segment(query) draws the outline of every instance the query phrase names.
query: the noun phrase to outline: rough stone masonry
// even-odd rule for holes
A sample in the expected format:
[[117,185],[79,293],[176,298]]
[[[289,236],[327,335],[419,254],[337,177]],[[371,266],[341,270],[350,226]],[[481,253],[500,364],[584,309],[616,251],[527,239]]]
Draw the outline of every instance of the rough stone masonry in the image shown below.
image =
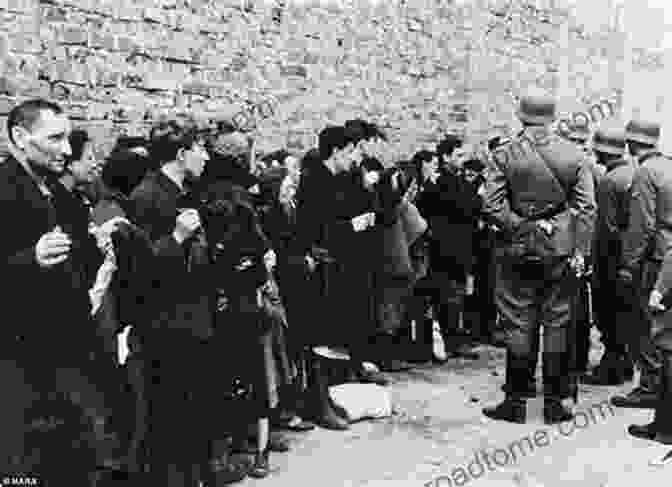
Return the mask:
[[[531,2],[489,2],[490,6],[478,13],[469,1],[460,6],[449,0],[378,1],[352,0],[345,2],[273,0],[0,0],[0,124],[17,99],[39,96],[54,99],[66,107],[76,123],[85,126],[107,148],[119,133],[145,134],[151,122],[167,111],[192,112],[205,120],[229,119],[246,107],[273,106],[273,115],[256,123],[261,151],[284,147],[306,149],[314,144],[315,134],[328,123],[338,123],[355,115],[381,123],[406,156],[447,131],[463,131],[468,118],[470,93],[486,93],[488,130],[511,123],[511,94],[533,82],[553,89],[557,70],[557,31],[563,12],[538,8]],[[586,37],[578,26],[572,29],[572,71],[578,94],[600,98],[600,90],[589,87],[590,76],[605,56],[600,39]],[[473,32],[476,14],[484,17],[484,32]]]

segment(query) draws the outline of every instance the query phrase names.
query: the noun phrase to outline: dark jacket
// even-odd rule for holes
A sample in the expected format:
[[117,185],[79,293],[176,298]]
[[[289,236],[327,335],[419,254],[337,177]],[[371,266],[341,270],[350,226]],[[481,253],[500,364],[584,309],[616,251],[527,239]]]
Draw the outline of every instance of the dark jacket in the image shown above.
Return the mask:
[[649,153],[639,159],[640,166],[635,171],[632,185],[629,212],[629,225],[623,240],[623,264],[626,268],[634,270],[641,266],[647,259],[661,262],[672,245],[672,164],[669,158],[659,153]]
[[172,237],[179,208],[199,208],[199,202],[192,200],[172,181],[161,171],[149,173],[131,195],[137,225],[147,232],[153,255],[153,261],[151,266],[152,280],[152,290],[147,299],[149,325],[154,329],[181,329],[190,331],[193,336],[202,339],[209,339],[213,333],[215,297],[211,274],[211,267],[204,237],[198,233],[180,244]]
[[611,164],[607,171],[600,180],[596,191],[598,207],[597,229],[596,233],[597,249],[598,258],[613,260],[614,273],[621,254],[621,236],[627,229],[629,218],[629,198],[635,169],[628,161],[621,159]]
[[[52,197],[45,196],[28,172],[11,156],[6,162],[0,165],[0,213],[3,217],[6,230],[0,240],[1,263],[4,286],[4,313],[7,318],[1,332],[3,347],[9,353],[25,357],[40,357],[40,363],[56,366],[56,361],[76,360],[87,353],[84,338],[89,336],[90,327],[88,287],[92,280],[91,270],[102,261],[94,239],[88,235],[88,217],[85,209],[57,182],[51,183]],[[74,240],[70,256],[65,262],[50,269],[41,269],[35,260],[35,246],[42,235],[54,229],[57,224]],[[71,340],[63,340],[63,327],[67,327],[67,335]],[[21,338],[22,346],[17,346],[17,337]]]
[[446,270],[459,267],[466,273],[470,272],[473,252],[473,238],[481,208],[481,201],[476,189],[460,176],[448,170],[442,170],[441,174],[435,184],[429,181],[422,184],[416,200],[416,205],[422,216],[428,220],[431,237],[430,251],[433,267],[440,269],[445,267]]
[[[500,150],[507,157],[495,158],[497,163],[490,173],[485,185],[484,200],[484,216],[487,222],[496,226],[502,231],[502,238],[498,242],[498,249],[507,253],[513,240],[517,237],[523,223],[530,222],[546,214],[548,222],[554,226],[551,242],[554,257],[567,257],[577,250],[584,255],[590,255],[595,223],[596,209],[594,180],[587,156],[573,144],[550,133],[546,127],[529,127]],[[576,231],[571,230],[574,221],[576,225]]]

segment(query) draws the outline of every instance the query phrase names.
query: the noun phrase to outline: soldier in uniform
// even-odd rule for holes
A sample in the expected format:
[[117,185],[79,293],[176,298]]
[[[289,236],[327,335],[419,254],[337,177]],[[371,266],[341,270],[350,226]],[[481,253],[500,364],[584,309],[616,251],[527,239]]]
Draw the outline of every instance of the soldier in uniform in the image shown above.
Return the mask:
[[589,253],[596,207],[593,181],[584,153],[549,130],[555,116],[556,102],[545,94],[531,93],[521,98],[518,115],[525,129],[507,145],[495,153],[495,164],[483,191],[485,217],[503,231],[503,237],[497,244],[498,273],[496,283],[496,301],[506,332],[507,351],[506,378],[508,385],[505,400],[495,407],[483,409],[484,414],[490,418],[519,423],[525,423],[525,401],[530,363],[536,360],[534,339],[543,325],[544,420],[549,424],[572,419],[572,413],[563,406],[562,400],[569,388],[569,336],[571,304],[574,291],[572,273],[581,274],[585,265],[584,256]]
[[596,385],[621,385],[632,376],[632,366],[626,355],[626,340],[623,335],[623,330],[618,328],[619,317],[628,311],[622,305],[622,301],[613,299],[617,292],[616,273],[622,249],[621,238],[628,225],[629,193],[634,174],[634,168],[625,157],[625,133],[623,129],[607,128],[596,131],[593,142],[593,148],[600,164],[606,168],[606,173],[599,182],[597,189],[598,217],[595,242],[596,291],[595,300],[601,338],[605,351],[600,363],[592,372],[583,379],[585,383]]
[[661,154],[657,147],[660,136],[660,126],[655,123],[634,119],[626,126],[626,137],[631,154],[637,162],[631,190],[629,223],[623,239],[621,266],[618,272],[619,287],[624,300],[630,304],[629,308],[634,314],[629,324],[630,335],[628,341],[631,358],[640,370],[639,385],[625,396],[614,396],[611,401],[615,407],[651,408],[655,406],[659,380],[660,358],[651,338],[651,318],[647,305],[647,299],[657,276],[664,256],[672,243],[672,185],[669,181],[672,174],[672,165],[669,159]]

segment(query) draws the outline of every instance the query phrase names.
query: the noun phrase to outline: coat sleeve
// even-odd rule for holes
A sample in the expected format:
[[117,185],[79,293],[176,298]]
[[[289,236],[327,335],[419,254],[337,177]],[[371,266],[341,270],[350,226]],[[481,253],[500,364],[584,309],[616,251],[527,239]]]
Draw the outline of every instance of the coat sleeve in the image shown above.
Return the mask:
[[134,206],[135,223],[146,232],[150,240],[153,253],[156,257],[176,259],[178,258],[184,261],[185,255],[183,248],[175,239],[171,233],[162,236],[156,227],[156,222],[161,218],[160,213],[150,193],[145,191],[139,191],[131,196]]
[[657,190],[653,175],[648,167],[641,165],[635,173],[632,185],[630,201],[630,212],[628,228],[623,237],[623,247],[622,264],[626,269],[633,271],[639,267],[654,235],[655,229],[656,202]]
[[569,205],[569,210],[575,215],[576,221],[575,247],[576,251],[580,252],[584,255],[590,255],[592,242],[594,234],[597,212],[597,208],[595,194],[595,181],[591,170],[588,163],[582,163],[578,169],[577,180],[571,191]]
[[524,219],[521,216],[514,212],[511,206],[509,198],[509,190],[506,176],[499,166],[495,165],[489,173],[484,184],[483,195],[483,211],[484,219],[490,224],[494,225],[508,234],[514,233]]
[[[10,272],[21,272],[29,270],[36,271],[40,269],[35,256],[35,247],[37,241],[33,242],[32,245],[26,248],[19,248],[23,245],[17,244],[14,232],[9,232],[0,239],[0,251],[4,260],[4,264],[10,268],[16,268],[16,271]],[[5,222],[5,228],[22,228],[22,215],[17,212],[15,193],[15,188],[8,184],[2,184],[0,187],[0,212]]]

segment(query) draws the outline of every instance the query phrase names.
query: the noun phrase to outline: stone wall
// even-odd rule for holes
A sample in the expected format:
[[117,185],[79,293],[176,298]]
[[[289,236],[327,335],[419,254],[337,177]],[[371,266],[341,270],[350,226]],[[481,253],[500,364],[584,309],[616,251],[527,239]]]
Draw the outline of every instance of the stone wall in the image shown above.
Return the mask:
[[[84,125],[108,148],[118,133],[145,133],[150,123],[165,112],[192,112],[205,119],[232,118],[242,111],[255,120],[261,151],[287,146],[307,149],[314,144],[316,133],[328,123],[338,123],[356,115],[373,120],[384,126],[405,154],[435,140],[444,131],[463,131],[470,113],[468,101],[476,93],[485,94],[482,132],[512,124],[511,97],[532,82],[553,89],[557,84],[558,29],[563,13],[519,2],[515,7],[494,2],[478,13],[468,1],[462,6],[448,0],[377,1],[351,0],[345,5],[327,4],[323,1],[199,0],[0,0],[0,124],[17,99],[38,96],[55,99],[67,107],[76,124]],[[590,80],[606,58],[599,39],[587,38],[576,25],[572,30],[572,84],[577,87],[577,96],[593,99],[613,90],[613,85],[592,90]],[[487,36],[473,35],[475,12],[487,27]]]

